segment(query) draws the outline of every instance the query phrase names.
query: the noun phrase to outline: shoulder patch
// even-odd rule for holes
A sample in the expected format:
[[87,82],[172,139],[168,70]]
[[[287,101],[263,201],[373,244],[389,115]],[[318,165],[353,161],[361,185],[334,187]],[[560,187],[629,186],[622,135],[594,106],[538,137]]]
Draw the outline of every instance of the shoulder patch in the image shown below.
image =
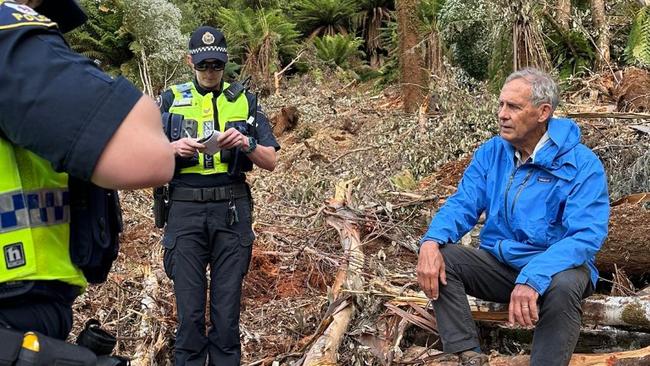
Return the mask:
[[49,28],[58,26],[57,24],[45,16],[38,13],[31,8],[27,6],[16,3],[12,1],[0,1],[0,30],[4,30],[27,26],[32,26]]

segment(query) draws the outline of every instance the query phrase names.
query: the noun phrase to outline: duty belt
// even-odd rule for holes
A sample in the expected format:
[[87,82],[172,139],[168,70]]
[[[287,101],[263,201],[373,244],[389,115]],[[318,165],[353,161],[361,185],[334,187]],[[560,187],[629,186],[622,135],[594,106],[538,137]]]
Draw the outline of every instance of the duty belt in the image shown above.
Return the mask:
[[177,187],[173,188],[170,195],[170,199],[176,201],[206,202],[215,201],[220,201],[248,197],[248,188],[246,184],[239,184],[237,185],[233,185],[209,188],[191,188]]

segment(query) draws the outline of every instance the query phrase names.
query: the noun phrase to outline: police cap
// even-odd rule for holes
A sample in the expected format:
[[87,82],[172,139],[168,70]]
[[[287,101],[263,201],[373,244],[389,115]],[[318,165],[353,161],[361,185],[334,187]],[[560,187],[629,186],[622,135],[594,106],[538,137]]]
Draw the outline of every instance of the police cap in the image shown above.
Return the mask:
[[209,59],[215,59],[225,63],[228,61],[227,48],[227,44],[223,33],[215,28],[207,26],[202,26],[195,30],[191,35],[189,43],[189,53],[191,56],[193,64],[197,64]]

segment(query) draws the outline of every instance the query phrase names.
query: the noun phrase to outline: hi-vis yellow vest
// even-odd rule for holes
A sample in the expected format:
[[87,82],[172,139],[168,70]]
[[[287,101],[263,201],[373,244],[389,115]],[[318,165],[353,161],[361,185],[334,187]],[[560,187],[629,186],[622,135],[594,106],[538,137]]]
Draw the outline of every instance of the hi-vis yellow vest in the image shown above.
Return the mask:
[[2,257],[0,264],[0,283],[24,280],[57,280],[85,288],[87,283],[82,271],[71,263],[69,251],[70,225],[70,210],[67,174],[54,172],[50,163],[27,150],[13,145],[8,141],[0,137],[0,215],[0,245]]
[[[229,102],[222,93],[216,98],[216,104],[213,100],[213,92],[202,95],[198,92],[192,82],[182,84],[173,86],[171,89],[174,95],[174,102],[169,112],[183,115],[187,119],[197,120],[198,124],[198,138],[208,136],[218,126],[219,131],[223,132],[227,122],[247,120],[249,109],[248,100],[243,92],[234,102]],[[204,175],[223,173],[228,172],[228,164],[221,162],[220,152],[213,156],[199,153],[199,164],[180,170],[181,174],[193,173]],[[214,110],[215,106],[217,110],[217,121],[214,121]],[[223,82],[223,90],[230,84]]]

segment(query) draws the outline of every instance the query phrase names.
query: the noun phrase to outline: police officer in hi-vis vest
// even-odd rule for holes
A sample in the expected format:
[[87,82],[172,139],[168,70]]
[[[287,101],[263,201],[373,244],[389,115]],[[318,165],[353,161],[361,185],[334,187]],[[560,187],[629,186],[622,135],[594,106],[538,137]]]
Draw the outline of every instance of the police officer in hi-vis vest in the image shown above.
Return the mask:
[[[103,72],[89,59],[70,50],[61,33],[84,23],[85,15],[73,0],[18,1],[0,0],[0,301],[0,328],[20,334],[28,330],[65,340],[72,326],[72,302],[87,287],[87,281],[100,282],[105,279],[117,249],[111,253],[100,274],[86,271],[95,242],[92,238],[97,233],[107,243],[116,238],[117,222],[98,222],[119,215],[115,192],[104,189],[136,188],[159,185],[172,178],[174,167],[173,152],[159,126],[161,117],[154,102],[123,78],[112,78]],[[9,351],[8,340],[3,338],[0,352]],[[93,199],[90,192],[96,192],[98,199]],[[100,205],[105,212],[96,210]]]
[[[177,157],[177,168],[169,188],[170,205],[163,243],[165,248],[164,265],[167,275],[173,280],[177,306],[178,326],[175,345],[175,365],[204,365],[207,357],[210,365],[226,366],[239,365],[241,357],[239,327],[241,286],[251,258],[254,235],[252,228],[252,202],[245,175],[254,165],[272,172],[276,164],[276,152],[279,148],[266,117],[257,104],[256,96],[244,90],[241,84],[224,82],[222,76],[228,58],[226,41],[223,34],[215,28],[204,26],[195,30],[191,35],[187,60],[194,73],[194,80],[173,86],[161,95],[161,105],[163,123]],[[209,281],[210,325],[206,335],[205,315],[207,282],[205,270],[210,267]],[[210,142],[198,142],[218,132]]]

